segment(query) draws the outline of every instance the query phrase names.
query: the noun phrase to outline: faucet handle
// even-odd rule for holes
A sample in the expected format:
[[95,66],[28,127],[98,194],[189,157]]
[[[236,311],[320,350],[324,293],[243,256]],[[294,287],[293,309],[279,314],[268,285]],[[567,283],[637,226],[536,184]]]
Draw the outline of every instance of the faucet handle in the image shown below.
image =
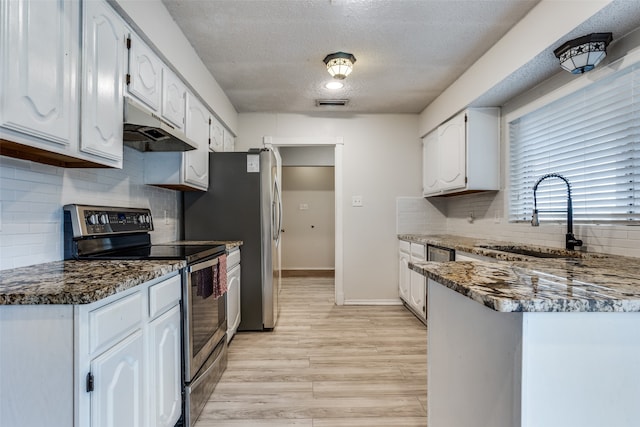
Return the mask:
[[583,246],[583,241],[579,239],[576,239],[574,235],[571,233],[567,233],[566,236],[566,249],[569,250],[575,250],[575,247],[578,246],[580,247]]

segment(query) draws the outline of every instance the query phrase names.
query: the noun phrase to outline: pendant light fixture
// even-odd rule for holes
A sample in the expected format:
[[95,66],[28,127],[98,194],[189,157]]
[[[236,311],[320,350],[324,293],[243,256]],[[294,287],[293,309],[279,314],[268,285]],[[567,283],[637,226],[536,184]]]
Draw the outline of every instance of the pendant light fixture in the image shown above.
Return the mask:
[[343,80],[352,72],[353,64],[357,61],[354,55],[350,53],[341,52],[337,52],[328,55],[324,58],[323,62],[326,64],[328,72],[336,79]]
[[554,50],[554,54],[559,60],[562,68],[574,74],[581,74],[591,70],[606,57],[606,48],[612,40],[612,33],[593,33],[567,42]]

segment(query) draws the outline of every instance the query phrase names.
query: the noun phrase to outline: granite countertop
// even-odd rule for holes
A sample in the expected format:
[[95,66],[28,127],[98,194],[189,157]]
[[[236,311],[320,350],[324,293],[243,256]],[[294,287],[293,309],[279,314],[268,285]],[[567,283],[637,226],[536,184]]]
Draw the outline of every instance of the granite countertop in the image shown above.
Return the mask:
[[165,244],[188,245],[225,245],[227,252],[237,247],[242,246],[244,242],[240,240],[216,240],[212,241],[190,240],[183,240],[179,241],[176,241],[164,243]]
[[[474,254],[495,258],[495,262],[480,261],[434,262],[424,262],[410,263],[410,268],[469,298],[497,311],[506,312],[640,312],[640,259],[595,253],[568,252],[563,249],[445,235],[399,235],[398,239],[420,243],[436,245]],[[512,248],[524,246],[548,253],[569,254],[572,258],[541,258],[505,252],[483,247],[495,245]]]
[[68,304],[88,304],[178,270],[186,266],[185,261],[83,261],[70,260],[66,261],[58,261],[0,271],[0,305]]

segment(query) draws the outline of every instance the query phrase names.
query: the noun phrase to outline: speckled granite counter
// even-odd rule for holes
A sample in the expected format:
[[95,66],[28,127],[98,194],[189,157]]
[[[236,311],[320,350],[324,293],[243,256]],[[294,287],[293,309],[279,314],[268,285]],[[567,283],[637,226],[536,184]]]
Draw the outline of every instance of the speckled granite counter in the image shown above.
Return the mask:
[[119,292],[186,267],[185,261],[70,261],[59,261],[0,271],[0,305],[61,304],[85,304],[94,302]]
[[[444,235],[425,236],[421,235],[400,235],[398,239],[451,248],[461,251],[496,258],[495,262],[471,261],[439,263],[429,262],[410,264],[410,268],[469,298],[497,311],[506,312],[640,312],[640,259],[589,253],[573,253],[574,258],[545,259],[499,251],[481,247],[494,245],[511,246],[522,246],[511,242],[499,242]],[[541,251],[564,253],[563,249],[539,247]]]
[[219,240],[211,241],[203,241],[184,240],[180,241],[169,242],[166,244],[173,244],[196,245],[225,245],[227,252],[237,247],[242,246],[244,242],[240,240],[226,241],[217,241]]

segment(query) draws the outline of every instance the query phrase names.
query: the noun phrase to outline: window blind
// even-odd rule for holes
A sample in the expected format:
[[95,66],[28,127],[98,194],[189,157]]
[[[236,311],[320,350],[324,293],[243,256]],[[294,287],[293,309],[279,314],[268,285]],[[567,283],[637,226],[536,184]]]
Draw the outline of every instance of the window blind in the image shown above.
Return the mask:
[[[640,223],[640,65],[634,65],[604,78],[586,87],[523,116],[509,123],[510,153],[509,167],[510,173],[510,221],[530,221],[533,209],[533,186],[540,177],[548,173],[559,173],[569,180],[571,184],[574,213],[574,220],[595,223]],[[540,183],[537,192],[537,203],[540,221],[563,221],[567,213],[546,211],[565,211],[567,202],[566,184],[561,179],[551,178]]]

